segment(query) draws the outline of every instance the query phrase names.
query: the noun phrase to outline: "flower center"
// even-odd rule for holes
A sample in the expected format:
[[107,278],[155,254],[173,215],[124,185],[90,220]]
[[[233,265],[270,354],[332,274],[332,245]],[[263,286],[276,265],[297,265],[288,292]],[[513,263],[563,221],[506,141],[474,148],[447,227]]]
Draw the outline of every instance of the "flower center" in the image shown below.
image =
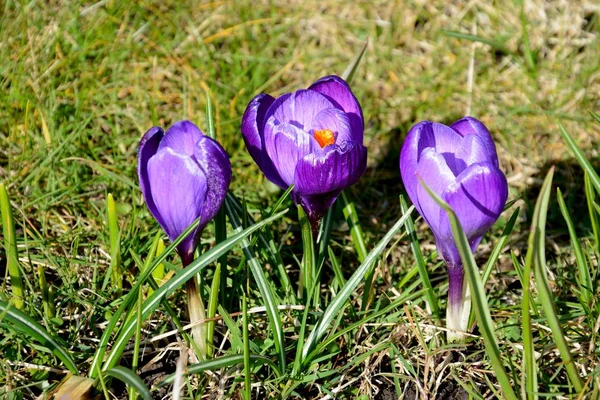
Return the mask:
[[331,145],[335,143],[335,137],[333,131],[332,131],[328,129],[324,129],[320,130],[315,130],[314,133],[314,137],[321,147],[322,148]]

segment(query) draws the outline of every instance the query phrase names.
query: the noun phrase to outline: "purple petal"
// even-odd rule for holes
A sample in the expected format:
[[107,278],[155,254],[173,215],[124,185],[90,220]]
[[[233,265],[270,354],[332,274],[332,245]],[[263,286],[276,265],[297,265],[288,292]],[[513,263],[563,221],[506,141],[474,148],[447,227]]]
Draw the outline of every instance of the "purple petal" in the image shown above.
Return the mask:
[[204,135],[198,127],[190,121],[185,120],[174,123],[167,131],[159,147],[159,151],[167,147],[171,148],[176,152],[180,154],[191,156],[194,154],[195,145]]
[[460,148],[462,137],[456,132],[447,126],[429,121],[423,121],[413,126],[409,132],[402,146],[400,157],[400,169],[402,180],[409,196],[414,204],[416,196],[417,187],[420,186],[416,177],[417,165],[424,150],[430,147],[436,149],[437,153],[444,155],[448,164],[453,164],[453,157],[455,152]]
[[263,143],[263,132],[266,119],[265,117],[269,108],[276,99],[266,94],[259,94],[249,104],[242,118],[242,124],[241,128],[243,139],[250,154],[261,170],[270,181],[281,187],[285,187],[285,184],[275,169],[271,160],[266,153]]
[[201,222],[199,232],[215,217],[222,205],[227,193],[232,176],[232,170],[230,161],[228,155],[219,143],[205,135],[196,145],[194,156],[195,160],[198,164],[206,177],[207,191],[206,197],[202,211]]
[[152,127],[145,133],[140,142],[138,149],[138,162],[137,167],[140,186],[146,203],[150,211],[160,224],[163,225],[162,219],[156,209],[151,193],[151,187],[148,178],[148,162],[151,157],[155,155],[157,151],[162,138],[163,138],[164,132],[161,127]]
[[474,135],[478,136],[484,143],[488,153],[489,157],[492,161],[495,167],[499,166],[497,153],[495,145],[490,133],[483,123],[472,117],[465,117],[453,123],[451,127],[463,136]]
[[[448,187],[455,182],[456,178],[448,166],[444,157],[432,148],[427,148],[421,155],[421,159],[418,164],[416,173],[432,191],[441,196]],[[431,197],[419,182],[414,195],[408,194],[415,206],[435,234],[439,232],[440,220],[442,209]]]
[[[489,162],[493,163],[493,161],[490,157],[485,144],[480,137],[473,135],[468,135],[461,139],[461,145],[456,154],[456,158],[461,160],[465,163],[465,167],[473,164],[485,162]],[[464,168],[458,173],[454,174],[458,176]]]
[[[502,212],[508,196],[508,188],[506,179],[503,173],[490,162],[471,164],[462,174],[458,176],[456,182],[448,187],[442,197],[452,208],[456,214],[467,237],[471,246],[471,250],[474,252],[482,237],[496,221]],[[448,253],[444,258],[454,258],[446,261],[452,262],[460,261],[457,255],[448,218],[444,211],[437,236],[438,242],[442,242]]]
[[[157,213],[162,221],[161,225],[172,242],[201,215],[207,192],[207,179],[197,163],[192,158],[176,153],[172,148],[168,147],[159,152],[148,161],[148,179]],[[178,249],[180,256],[186,260],[193,252],[196,244],[198,229],[181,243]]]
[[299,90],[292,93],[280,96],[271,106],[267,112],[266,118],[269,119],[272,115],[280,123],[289,123],[301,129],[308,131],[312,125],[313,120],[320,111],[327,108],[334,108],[334,105],[324,96],[314,91],[308,90]]
[[340,77],[332,75],[321,78],[308,88],[324,95],[338,107],[349,114],[349,118],[351,122],[352,131],[354,135],[353,140],[361,143],[363,142],[364,120],[362,110],[358,101],[352,92],[348,84]]
[[271,159],[275,168],[285,184],[284,189],[294,183],[294,175],[297,162],[305,156],[321,149],[319,144],[311,135],[291,124],[287,123],[276,124],[275,118],[271,117],[266,123],[264,137],[266,150],[268,155]]
[[302,196],[321,194],[331,192],[339,192],[345,188],[357,182],[366,170],[367,158],[367,149],[362,144],[354,142],[344,142],[339,145],[328,147],[327,150],[310,154],[298,161],[295,171],[294,184],[295,184],[294,191]]
[[357,182],[366,170],[367,158],[367,149],[362,144],[355,142],[344,142],[340,145],[331,146],[329,151],[325,151],[308,155],[298,162],[295,174],[295,185],[293,195],[294,200],[297,204],[301,204],[307,213],[314,226],[334,202],[343,189]]
[[353,141],[353,139],[348,114],[336,108],[329,108],[323,110],[318,113],[312,123],[311,130],[323,130],[327,129],[336,133],[336,139],[335,143],[341,144],[342,142]]

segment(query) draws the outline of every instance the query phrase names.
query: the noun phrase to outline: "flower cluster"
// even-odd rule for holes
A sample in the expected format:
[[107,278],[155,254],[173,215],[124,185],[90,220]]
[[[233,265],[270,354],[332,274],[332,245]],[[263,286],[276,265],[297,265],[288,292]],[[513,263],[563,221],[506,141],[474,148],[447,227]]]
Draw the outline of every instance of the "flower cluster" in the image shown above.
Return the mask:
[[[275,97],[262,93],[251,100],[242,118],[241,133],[250,154],[267,179],[285,190],[293,184],[292,199],[305,210],[314,229],[342,191],[359,180],[367,168],[367,148],[363,145],[364,121],[361,106],[346,82],[337,76],[326,76],[307,88]],[[419,179],[446,201],[455,211],[474,252],[483,236],[502,213],[508,194],[507,181],[499,166],[495,145],[487,128],[480,121],[466,117],[449,126],[428,121],[418,123],[408,133],[400,153],[400,173],[408,195],[433,232],[439,253],[448,266],[450,281],[449,299],[450,307],[462,297],[462,266],[446,213],[428,194]],[[138,171],[141,189],[150,211],[173,241],[200,217],[200,224],[179,246],[178,251],[185,265],[190,264],[202,230],[219,210],[226,196],[232,173],[228,156],[216,141],[206,136],[190,121],[175,122],[165,133],[160,127],[151,128],[141,140],[138,156]]]

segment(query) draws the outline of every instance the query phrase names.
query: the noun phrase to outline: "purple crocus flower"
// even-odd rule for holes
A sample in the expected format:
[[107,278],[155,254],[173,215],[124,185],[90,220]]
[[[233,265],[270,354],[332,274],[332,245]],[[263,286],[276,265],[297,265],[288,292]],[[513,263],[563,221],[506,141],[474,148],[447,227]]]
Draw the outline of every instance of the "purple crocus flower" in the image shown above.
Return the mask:
[[294,184],[292,195],[294,202],[303,206],[314,228],[343,189],[357,182],[366,170],[367,150],[363,143],[363,117],[360,105],[346,82],[338,76],[328,76],[318,80],[308,88],[285,94],[276,99],[266,94],[257,95],[249,104],[243,116],[241,129],[245,143],[252,157],[269,180],[284,189]]
[[487,128],[475,118],[465,117],[449,126],[428,121],[418,123],[410,131],[402,147],[400,158],[400,171],[405,188],[410,198],[433,232],[439,253],[448,266],[449,276],[449,316],[456,314],[451,308],[463,308],[463,270],[460,256],[455,244],[447,214],[428,194],[424,188],[418,181],[418,176],[436,193],[450,205],[455,212],[474,252],[486,231],[493,225],[503,211],[508,195],[508,188],[505,176],[499,168],[498,158],[493,140]]
[[138,174],[142,193],[150,211],[165,231],[172,242],[196,220],[201,217],[199,226],[178,245],[178,252],[185,266],[192,262],[194,250],[198,244],[200,235],[207,223],[215,217],[223,202],[232,177],[231,165],[227,153],[216,141],[204,135],[196,125],[189,121],[181,121],[174,124],[165,132],[159,127],[153,127],[146,132],[140,143],[138,151]]

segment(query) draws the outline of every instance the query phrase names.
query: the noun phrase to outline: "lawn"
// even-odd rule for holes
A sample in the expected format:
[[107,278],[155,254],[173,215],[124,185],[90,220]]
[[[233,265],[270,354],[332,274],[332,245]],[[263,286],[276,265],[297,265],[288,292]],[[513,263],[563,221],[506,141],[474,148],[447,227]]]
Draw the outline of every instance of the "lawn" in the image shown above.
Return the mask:
[[[157,398],[255,398],[468,399],[509,398],[496,368],[500,365],[518,398],[600,398],[600,306],[598,299],[599,210],[593,168],[600,169],[600,8],[595,1],[526,0],[512,2],[342,1],[161,1],[24,1],[0,1],[0,177],[11,203],[0,198],[4,246],[0,246],[0,395],[8,399],[44,398],[77,382],[81,391],[105,398]],[[484,303],[494,325],[487,326],[478,313],[462,342],[447,342],[445,317],[448,277],[429,228],[417,212],[401,207],[400,194],[410,204],[399,173],[399,152],[410,128],[423,119],[449,124],[467,115],[480,119],[491,131],[509,187],[508,206],[478,247],[474,257],[484,275]],[[248,153],[239,128],[248,102],[260,92],[276,96],[307,87],[322,76],[345,73],[368,43],[350,84],[364,112],[364,144],[368,150],[367,170],[358,183],[344,190],[320,227],[330,238],[317,242],[317,283],[309,296],[297,288],[308,258],[307,226],[288,194],[267,180]],[[139,139],[152,126],[166,127],[183,118],[212,133],[230,156],[233,172],[229,195],[220,215],[204,229],[196,262],[185,268],[143,200],[136,169]],[[182,275],[197,276],[214,332],[209,360],[199,360],[189,337],[187,302]],[[22,278],[23,305],[14,304],[15,279],[8,275],[12,266]],[[581,161],[566,142],[569,135],[591,164],[585,180]],[[488,341],[490,331],[499,351],[497,363]],[[356,270],[362,271],[356,286],[347,291]],[[582,272],[589,271],[592,288],[582,283]],[[429,292],[422,266],[432,284]],[[541,185],[549,172],[553,182]]]

